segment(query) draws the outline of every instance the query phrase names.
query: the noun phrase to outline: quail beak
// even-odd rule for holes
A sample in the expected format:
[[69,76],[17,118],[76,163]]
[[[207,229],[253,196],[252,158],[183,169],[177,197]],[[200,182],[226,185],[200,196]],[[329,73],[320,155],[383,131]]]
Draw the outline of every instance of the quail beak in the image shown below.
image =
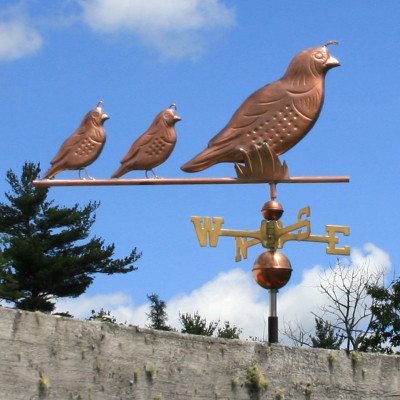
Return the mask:
[[110,119],[110,118],[107,114],[103,113],[101,118],[103,122],[104,121],[108,119]]
[[340,66],[340,64],[339,60],[332,56],[331,55],[325,63],[325,67],[329,69],[339,66]]
[[177,122],[182,120],[182,118],[177,115],[174,115],[174,121]]

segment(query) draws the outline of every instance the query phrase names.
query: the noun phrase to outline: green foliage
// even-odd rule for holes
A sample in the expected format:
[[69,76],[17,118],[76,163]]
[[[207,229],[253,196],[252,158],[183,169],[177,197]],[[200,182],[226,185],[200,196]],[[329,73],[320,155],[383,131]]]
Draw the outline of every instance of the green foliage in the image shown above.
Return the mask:
[[339,335],[340,334],[335,333],[335,330],[329,322],[324,320],[319,317],[315,317],[315,336],[313,337],[310,336],[312,343],[312,347],[317,348],[333,349],[338,350],[343,342],[344,338]]
[[152,378],[156,375],[157,371],[157,369],[154,364],[150,364],[145,367],[145,370],[147,377],[151,379]]
[[224,327],[223,328],[219,327],[218,328],[217,336],[221,338],[232,339],[239,339],[240,334],[242,333],[242,329],[240,329],[236,327],[235,326],[231,327],[229,321],[225,321],[224,323]]
[[260,390],[268,387],[268,386],[270,382],[268,378],[264,377],[258,365],[251,365],[247,370],[247,374],[245,382],[246,385],[254,389]]
[[[196,334],[196,335],[211,336],[215,333],[217,337],[229,339],[239,339],[242,329],[230,325],[229,321],[225,321],[223,328],[218,327],[219,321],[207,323],[206,319],[201,317],[197,310],[193,315],[189,313],[183,314],[179,313],[179,322],[182,324],[181,333]],[[157,294],[146,295],[150,302],[150,313],[146,313],[147,317],[151,323],[147,327],[152,329],[168,331],[174,331],[176,330],[167,324],[168,318],[165,301],[161,300]]]
[[309,396],[315,391],[315,387],[308,383],[305,388],[304,390],[305,392],[306,397],[307,396]]
[[95,221],[95,212],[100,204],[96,202],[91,202],[81,208],[76,204],[71,208],[57,206],[47,200],[48,188],[34,188],[32,181],[39,178],[40,166],[26,161],[22,169],[22,174],[19,179],[11,169],[7,174],[7,181],[11,187],[11,191],[5,194],[8,203],[0,203],[0,298],[13,303],[20,309],[49,312],[54,309],[53,299],[60,297],[76,297],[85,292],[92,282],[96,273],[126,273],[137,269],[132,264],[141,257],[134,248],[129,256],[123,259],[112,259],[114,252],[114,244],[105,246],[103,240],[97,237],[87,240],[92,226]]
[[370,325],[371,333],[365,337],[358,347],[362,351],[368,351],[379,352],[389,354],[393,354],[400,345],[400,277],[387,287],[376,285],[368,287],[368,293],[372,298],[372,304],[371,308],[374,318]]
[[51,386],[51,384],[49,378],[44,374],[40,372],[39,386],[41,390],[48,390]]
[[357,351],[353,351],[351,354],[352,365],[353,364],[355,366],[361,363],[362,359],[362,354]]
[[219,321],[215,322],[213,321],[207,324],[206,319],[201,317],[197,311],[192,315],[189,313],[183,314],[179,314],[179,321],[183,327],[181,330],[182,333],[186,333],[207,336],[213,336],[217,329],[217,333],[216,336],[221,338],[232,339],[239,339],[239,335],[241,334],[242,330],[234,326],[231,327],[229,321],[225,321],[224,328],[218,327]]
[[233,378],[232,376],[231,383],[232,387],[235,388],[239,386],[240,386],[240,381],[239,377],[235,376]]
[[328,361],[330,365],[332,365],[336,362],[338,361],[338,357],[333,353],[331,351],[328,355]]
[[184,314],[179,314],[179,320],[182,326],[181,332],[184,333],[199,335],[208,336],[212,336],[218,325],[218,322],[210,322],[208,325],[206,319],[201,317],[197,311],[192,315],[188,313]]
[[284,400],[285,398],[285,389],[282,388],[277,391],[275,396],[276,400]]
[[[12,268],[11,267],[10,262],[4,255],[2,251],[0,251],[0,298],[5,300],[11,302],[16,298],[22,297],[22,292],[18,290],[19,288],[17,279],[14,277]],[[3,248],[2,244],[0,238],[0,244],[1,248]]]
[[101,310],[97,312],[94,310],[91,311],[91,315],[92,314],[88,319],[89,320],[96,321],[114,323],[115,325],[116,321],[116,317],[112,316],[110,311],[106,311],[101,308]]
[[150,301],[150,313],[146,313],[147,318],[152,322],[146,327],[153,329],[167,331],[173,330],[174,329],[167,325],[168,317],[166,310],[166,303],[162,300],[160,300],[158,295],[154,294],[150,294],[152,295],[147,295],[147,297]]

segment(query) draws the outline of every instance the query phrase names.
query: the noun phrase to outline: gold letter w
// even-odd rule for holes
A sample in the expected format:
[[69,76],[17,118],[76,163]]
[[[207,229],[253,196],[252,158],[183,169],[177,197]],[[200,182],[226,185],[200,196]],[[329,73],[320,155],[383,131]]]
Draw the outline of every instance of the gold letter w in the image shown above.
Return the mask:
[[218,243],[218,239],[221,233],[221,227],[224,222],[224,218],[218,217],[212,217],[214,218],[206,217],[205,216],[203,224],[203,217],[196,216],[192,216],[191,221],[193,222],[200,245],[201,246],[207,246],[207,238],[209,238],[209,245],[212,247],[216,247]]

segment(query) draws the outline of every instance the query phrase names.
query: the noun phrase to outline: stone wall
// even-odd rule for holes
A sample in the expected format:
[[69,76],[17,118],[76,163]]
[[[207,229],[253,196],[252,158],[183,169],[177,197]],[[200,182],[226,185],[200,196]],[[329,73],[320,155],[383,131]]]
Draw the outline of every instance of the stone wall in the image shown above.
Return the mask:
[[269,347],[260,343],[237,340],[228,340],[150,330],[141,328],[49,316],[39,313],[31,313],[0,307],[0,400],[65,399],[119,400],[124,399],[147,400],[210,400],[313,399],[317,400],[332,399],[400,399],[400,357],[371,354],[347,354],[343,351],[331,351],[276,345]]

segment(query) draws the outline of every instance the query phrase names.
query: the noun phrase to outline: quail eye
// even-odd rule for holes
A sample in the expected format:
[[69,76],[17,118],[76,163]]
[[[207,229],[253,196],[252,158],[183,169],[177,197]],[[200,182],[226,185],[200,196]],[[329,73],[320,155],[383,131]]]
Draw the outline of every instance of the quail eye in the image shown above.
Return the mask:
[[325,59],[326,58],[324,54],[320,52],[315,52],[317,53],[313,53],[315,54],[313,55],[316,60],[320,61]]
[[172,119],[173,117],[171,113],[170,112],[166,112],[164,115],[165,120],[167,120],[167,121]]
[[99,115],[99,114],[97,111],[92,114],[93,116],[93,117],[97,118]]

